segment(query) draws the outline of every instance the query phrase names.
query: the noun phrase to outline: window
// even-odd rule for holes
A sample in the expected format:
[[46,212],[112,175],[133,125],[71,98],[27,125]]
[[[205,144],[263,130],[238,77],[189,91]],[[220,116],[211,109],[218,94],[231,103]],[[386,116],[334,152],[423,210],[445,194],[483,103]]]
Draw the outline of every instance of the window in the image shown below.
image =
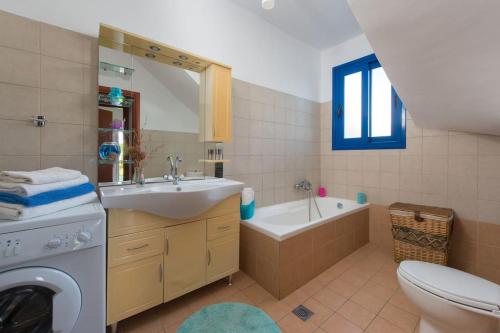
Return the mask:
[[333,68],[333,102],[332,106],[333,120],[332,149],[337,150],[382,149],[401,149],[406,147],[405,111],[402,103],[391,84],[375,55],[373,54]]

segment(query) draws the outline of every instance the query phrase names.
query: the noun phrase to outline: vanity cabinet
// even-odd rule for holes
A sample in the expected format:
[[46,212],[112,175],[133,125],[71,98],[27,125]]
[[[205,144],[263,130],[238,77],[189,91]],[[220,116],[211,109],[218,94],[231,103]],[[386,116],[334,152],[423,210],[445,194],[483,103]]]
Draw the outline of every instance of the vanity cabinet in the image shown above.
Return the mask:
[[232,138],[232,85],[231,68],[225,67],[215,64],[210,64],[200,77],[200,102],[201,108],[200,117],[200,140],[206,142],[229,142]]
[[143,212],[129,209],[108,209],[107,323],[110,325],[162,303],[167,302],[205,285],[233,274],[239,270],[239,228],[240,224],[239,213],[240,197],[238,193],[226,199],[202,215],[192,219],[182,221],[169,219]]
[[198,288],[205,284],[206,276],[206,268],[205,264],[206,256],[206,221],[196,221],[171,227],[165,228],[165,249],[164,262],[165,272],[164,295],[164,301],[168,301]]

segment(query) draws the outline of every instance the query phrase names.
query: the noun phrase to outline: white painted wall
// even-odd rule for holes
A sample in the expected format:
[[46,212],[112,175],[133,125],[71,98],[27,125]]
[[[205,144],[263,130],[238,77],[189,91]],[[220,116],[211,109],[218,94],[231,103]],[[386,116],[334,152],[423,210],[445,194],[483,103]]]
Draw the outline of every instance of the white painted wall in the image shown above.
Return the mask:
[[361,34],[322,52],[321,57],[320,84],[320,102],[332,101],[332,68],[336,66],[359,58],[374,53],[369,43],[364,34]]
[[126,0],[22,0],[5,0],[0,3],[0,9],[20,15],[97,37],[99,23],[106,23],[204,56],[232,66],[234,77],[238,79],[312,100],[318,101],[320,52],[290,36],[256,15],[227,0],[152,0],[148,1]]
[[[133,75],[125,77],[111,72],[99,70],[99,84],[105,86],[116,87],[141,93],[141,128],[152,130],[189,133],[199,133],[198,102],[198,83],[183,70],[171,66],[148,64],[151,60],[136,57],[100,46],[100,60],[134,69]],[[185,103],[172,91],[167,87],[161,79],[167,80],[171,78],[176,79],[173,75],[169,77],[169,71],[179,71],[185,75],[184,79],[192,80],[194,84],[188,87],[195,89],[185,96],[194,100]],[[157,73],[162,69],[167,73]],[[172,81],[171,86],[177,83]]]

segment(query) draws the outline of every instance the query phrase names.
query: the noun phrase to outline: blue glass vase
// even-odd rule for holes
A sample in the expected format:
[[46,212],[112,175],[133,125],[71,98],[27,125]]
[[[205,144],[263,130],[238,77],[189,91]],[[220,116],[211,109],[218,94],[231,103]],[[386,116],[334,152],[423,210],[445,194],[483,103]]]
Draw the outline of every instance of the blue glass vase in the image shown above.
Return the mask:
[[105,142],[100,145],[99,150],[99,156],[102,160],[111,161],[117,161],[121,153],[121,149],[118,143],[114,142]]

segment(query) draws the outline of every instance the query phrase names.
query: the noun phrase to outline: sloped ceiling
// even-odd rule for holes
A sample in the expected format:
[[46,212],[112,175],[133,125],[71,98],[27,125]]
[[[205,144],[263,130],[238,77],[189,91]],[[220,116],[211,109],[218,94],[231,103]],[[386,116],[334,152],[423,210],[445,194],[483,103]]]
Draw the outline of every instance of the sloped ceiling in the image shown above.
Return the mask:
[[500,0],[434,0],[430,1],[414,0],[348,0],[353,13],[382,64],[388,76],[417,125],[421,127],[500,135]]

